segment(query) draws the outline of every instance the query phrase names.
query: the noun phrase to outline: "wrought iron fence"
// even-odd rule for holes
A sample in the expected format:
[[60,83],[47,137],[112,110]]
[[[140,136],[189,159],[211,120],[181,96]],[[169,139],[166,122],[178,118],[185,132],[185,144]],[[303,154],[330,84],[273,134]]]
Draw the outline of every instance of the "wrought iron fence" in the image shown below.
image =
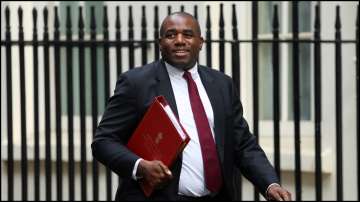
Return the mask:
[[[19,7],[18,12],[19,27],[18,40],[11,40],[10,9],[5,8],[5,19],[6,23],[5,40],[1,40],[1,47],[5,49],[6,65],[0,68],[6,68],[5,81],[1,80],[1,84],[6,83],[6,96],[1,99],[6,99],[7,116],[0,119],[7,119],[7,157],[2,157],[1,163],[6,160],[7,179],[2,175],[0,180],[7,180],[8,200],[14,200],[14,171],[13,142],[14,136],[13,127],[21,127],[21,142],[21,196],[23,200],[29,200],[28,193],[29,188],[34,189],[34,200],[40,200],[40,160],[39,99],[39,92],[43,90],[45,99],[44,104],[45,128],[45,184],[46,200],[52,200],[52,191],[51,126],[51,101],[55,99],[56,157],[56,200],[63,200],[63,188],[67,187],[69,194],[69,200],[75,200],[74,125],[74,84],[72,79],[67,79],[66,91],[68,156],[68,184],[63,184],[63,137],[61,113],[65,103],[61,103],[61,89],[60,68],[66,68],[66,78],[73,78],[73,60],[79,60],[79,73],[78,84],[81,89],[85,89],[85,49],[90,49],[91,100],[85,99],[85,91],[79,90],[80,108],[80,120],[81,156],[80,160],[81,176],[81,200],[87,200],[88,190],[86,186],[89,180],[86,175],[88,167],[86,153],[87,148],[86,136],[94,135],[98,120],[99,110],[98,103],[101,98],[105,103],[110,96],[110,66],[109,48],[116,48],[116,75],[122,72],[122,49],[128,49],[129,68],[135,67],[135,49],[141,49],[141,64],[146,64],[149,59],[148,55],[149,49],[153,48],[155,61],[160,58],[158,41],[159,35],[158,7],[154,7],[154,40],[148,40],[147,21],[145,14],[145,7],[142,7],[141,30],[141,40],[134,40],[132,7],[129,7],[128,40],[121,40],[121,31],[119,6],[116,9],[115,40],[109,40],[109,26],[106,5],[103,11],[104,15],[102,24],[103,32],[103,39],[98,39],[96,33],[97,25],[95,19],[94,6],[91,10],[90,33],[90,39],[84,39],[84,20],[82,14],[82,7],[79,7],[78,40],[73,39],[73,26],[71,22],[71,9],[67,7],[66,28],[66,39],[60,39],[60,23],[57,7],[55,8],[53,41],[49,39],[48,14],[48,9],[44,7],[43,14],[44,31],[42,40],[38,40],[38,10],[33,9],[33,39],[29,41],[24,40],[23,23],[23,10]],[[238,38],[238,29],[235,4],[232,8],[232,33],[233,37],[230,41],[225,39],[223,9],[222,4],[220,8],[219,39],[213,39],[211,35],[210,7],[207,7],[206,30],[206,65],[212,67],[212,44],[216,42],[219,46],[219,61],[220,71],[225,72],[225,44],[231,44],[231,61],[232,77],[236,86],[240,86],[240,44],[252,44],[253,124],[252,130],[255,136],[259,138],[259,80],[258,45],[264,43],[268,43],[272,45],[273,93],[274,163],[276,171],[280,175],[280,153],[280,75],[279,46],[283,43],[292,44],[293,70],[292,78],[293,88],[295,163],[295,200],[302,200],[300,129],[299,44],[307,43],[313,45],[314,87],[314,101],[315,117],[314,121],[315,155],[315,180],[316,200],[322,200],[321,125],[322,115],[321,96],[322,89],[321,82],[322,69],[321,60],[321,52],[322,44],[335,44],[336,88],[336,152],[337,200],[343,200],[342,153],[342,76],[342,53],[341,48],[343,44],[353,44],[356,48],[356,111],[357,123],[359,122],[359,41],[358,16],[356,22],[356,40],[342,40],[341,33],[340,7],[336,7],[335,40],[322,40],[320,36],[321,30],[319,5],[315,9],[314,33],[312,39],[299,39],[299,25],[298,2],[294,1],[292,5],[292,38],[284,40],[279,38],[279,24],[278,9],[275,4],[272,28],[272,39],[258,39],[258,2],[252,2],[252,38],[243,40]],[[33,51],[34,91],[33,95],[34,125],[34,184],[28,184],[28,170],[26,109],[25,60],[24,47],[32,47]],[[21,124],[13,123],[13,118],[12,57],[12,47],[19,47],[19,60]],[[104,98],[98,95],[99,90],[97,53],[99,47],[103,47],[104,75]],[[99,200],[99,163],[93,160],[92,165],[93,200]],[[358,197],[360,199],[360,159],[359,124],[357,124],[357,165]],[[91,102],[92,133],[86,133],[86,102]],[[106,173],[107,191],[106,195],[108,200],[112,199],[112,180],[111,171],[107,168]],[[44,89],[39,88],[39,60],[44,62]],[[54,60],[54,81],[50,80],[50,60],[52,56]],[[239,189],[238,198],[242,199],[241,186],[241,177],[238,182]],[[51,81],[55,86],[55,97],[51,97]],[[79,57],[74,59],[73,52],[74,48],[78,49]],[[194,16],[198,19],[197,6],[194,6]],[[39,50],[41,46],[43,51],[43,58],[39,58]],[[259,201],[259,193],[255,191],[254,198]],[[65,49],[65,56],[60,53],[61,49]],[[51,55],[50,47],[55,51]],[[171,12],[170,5],[167,12]]]

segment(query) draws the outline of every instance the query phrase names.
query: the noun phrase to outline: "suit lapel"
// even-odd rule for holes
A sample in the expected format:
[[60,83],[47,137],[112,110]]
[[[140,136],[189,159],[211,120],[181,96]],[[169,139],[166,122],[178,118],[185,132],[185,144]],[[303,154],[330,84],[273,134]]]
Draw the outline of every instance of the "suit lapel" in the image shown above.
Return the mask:
[[198,71],[210,101],[212,106],[214,117],[214,127],[215,139],[221,161],[223,162],[224,156],[224,142],[225,128],[223,109],[223,103],[220,89],[218,87],[216,84],[216,80],[204,69],[209,67],[204,67],[199,65]]
[[178,113],[176,103],[174,94],[172,88],[169,76],[164,63],[162,60],[158,63],[156,70],[157,68],[157,91],[158,95],[162,95],[165,97],[174,113],[178,118]]

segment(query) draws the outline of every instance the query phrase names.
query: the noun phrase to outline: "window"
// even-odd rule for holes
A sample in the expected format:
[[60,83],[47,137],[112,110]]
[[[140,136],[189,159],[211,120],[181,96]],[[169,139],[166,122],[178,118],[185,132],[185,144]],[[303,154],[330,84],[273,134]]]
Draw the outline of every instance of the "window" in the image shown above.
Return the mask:
[[[259,89],[260,119],[265,121],[273,119],[273,78],[272,55],[272,43],[259,43]],[[276,3],[278,6],[280,39],[292,39],[292,2],[282,2],[270,1],[268,2],[259,2],[259,39],[272,39],[272,22],[274,10],[273,7]],[[280,121],[289,121],[293,120],[293,80],[292,73],[293,69],[292,50],[292,44],[288,43],[281,43],[280,46],[280,86]],[[300,115],[301,120],[305,121],[309,121],[313,118],[311,111],[312,107],[311,96],[312,92],[311,83],[312,85],[311,60],[311,44],[307,43],[299,43],[300,98],[300,106],[301,110]],[[312,21],[311,2],[299,2],[299,39],[309,39],[311,36],[311,25]]]
[[[84,28],[85,34],[84,39],[86,40],[90,39],[90,31],[91,9],[94,5],[95,9],[96,27],[97,39],[102,39],[103,28],[102,24],[103,20],[103,7],[104,3],[101,1],[82,2],[74,1],[61,1],[59,4],[59,14],[61,25],[60,29],[61,35],[61,39],[66,40],[66,26],[67,6],[70,6],[71,10],[71,22],[72,26],[73,40],[78,40],[79,5],[83,7],[83,14],[85,29]],[[85,48],[85,89],[79,89],[79,48],[76,47],[72,49],[73,71],[73,85],[74,115],[80,115],[80,90],[85,90],[86,110],[86,115],[91,115],[91,104],[92,100],[91,83],[91,55],[90,48]],[[97,47],[97,75],[98,89],[97,93],[98,101],[98,113],[99,115],[103,113],[105,105],[104,82],[104,68],[103,47]],[[61,68],[61,91],[62,113],[63,115],[67,115],[67,99],[68,95],[67,88],[68,83],[67,74],[67,69],[65,61],[66,55],[66,48],[62,48],[61,53],[64,63]]]

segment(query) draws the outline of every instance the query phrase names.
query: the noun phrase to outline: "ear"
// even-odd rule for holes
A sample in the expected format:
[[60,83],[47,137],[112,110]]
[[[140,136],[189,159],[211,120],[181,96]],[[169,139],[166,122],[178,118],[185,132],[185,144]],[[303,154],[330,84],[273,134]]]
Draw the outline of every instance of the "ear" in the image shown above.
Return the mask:
[[204,41],[203,37],[200,37],[200,50],[202,50],[202,48]]
[[162,39],[161,36],[158,40],[157,38],[157,42],[159,45],[160,52],[162,49]]

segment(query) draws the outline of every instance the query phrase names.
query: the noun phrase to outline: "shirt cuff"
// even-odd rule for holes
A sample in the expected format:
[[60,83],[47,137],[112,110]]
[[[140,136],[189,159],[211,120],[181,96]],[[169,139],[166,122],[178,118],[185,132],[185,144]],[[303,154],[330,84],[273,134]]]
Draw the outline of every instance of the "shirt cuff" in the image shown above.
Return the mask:
[[269,185],[268,188],[267,188],[265,193],[267,198],[269,198],[268,193],[269,189],[273,186],[279,186],[281,185],[277,183],[273,183]]
[[136,176],[138,166],[141,160],[144,160],[141,158],[139,158],[135,163],[132,174],[132,178],[135,180],[141,179],[140,178]]

